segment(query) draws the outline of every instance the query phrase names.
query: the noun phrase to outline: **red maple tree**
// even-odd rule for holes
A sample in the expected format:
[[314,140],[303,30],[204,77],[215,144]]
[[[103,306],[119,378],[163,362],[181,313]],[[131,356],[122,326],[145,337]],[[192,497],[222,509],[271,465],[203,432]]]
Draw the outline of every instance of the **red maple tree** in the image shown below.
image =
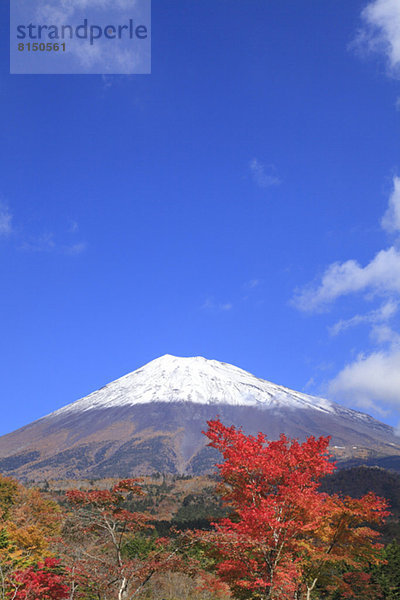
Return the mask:
[[66,583],[64,574],[58,568],[60,561],[53,558],[46,558],[43,562],[20,571],[15,572],[10,590],[10,598],[17,600],[65,600],[69,594],[69,587]]
[[207,435],[211,445],[222,453],[225,462],[218,465],[223,483],[220,490],[226,503],[233,509],[233,515],[216,523],[214,532],[200,535],[217,551],[218,561],[217,572],[229,585],[237,598],[288,599],[310,598],[317,585],[332,564],[337,563],[361,566],[363,562],[377,560],[378,545],[373,542],[376,532],[365,526],[366,521],[380,523],[387,514],[385,501],[370,494],[359,500],[328,495],[318,491],[319,482],[324,475],[332,472],[335,467],[328,452],[329,437],[309,438],[302,444],[283,435],[276,441],[268,441],[261,432],[256,436],[246,436],[241,429],[225,426],[218,420],[209,421]]

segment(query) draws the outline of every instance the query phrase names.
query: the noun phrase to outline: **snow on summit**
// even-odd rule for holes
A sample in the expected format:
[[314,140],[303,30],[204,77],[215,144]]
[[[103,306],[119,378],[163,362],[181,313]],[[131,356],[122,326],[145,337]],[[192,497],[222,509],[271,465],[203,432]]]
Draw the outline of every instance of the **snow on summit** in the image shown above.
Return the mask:
[[297,392],[258,378],[250,373],[235,366],[214,360],[209,360],[202,357],[177,357],[170,355],[165,355],[152,361],[140,368],[114,381],[99,390],[56,411],[51,415],[59,415],[72,412],[80,412],[94,409],[109,408],[156,402],[191,402],[201,404],[225,404],[235,406],[256,406],[260,408],[310,408],[325,412],[336,412],[340,410],[346,410],[332,402]]
[[0,458],[5,472],[10,475],[34,481],[49,479],[69,479],[140,476],[154,472],[200,474],[206,473],[212,467],[202,431],[207,421],[219,414],[223,420],[254,436],[260,430],[270,439],[278,439],[282,431],[290,438],[302,440],[309,436],[331,435],[333,449],[341,460],[360,460],[360,450],[380,467],[388,457],[398,465],[400,446],[392,428],[366,415],[332,402],[293,391],[266,381],[232,365],[200,357],[182,358],[166,355],[115,381],[88,396],[0,438]]

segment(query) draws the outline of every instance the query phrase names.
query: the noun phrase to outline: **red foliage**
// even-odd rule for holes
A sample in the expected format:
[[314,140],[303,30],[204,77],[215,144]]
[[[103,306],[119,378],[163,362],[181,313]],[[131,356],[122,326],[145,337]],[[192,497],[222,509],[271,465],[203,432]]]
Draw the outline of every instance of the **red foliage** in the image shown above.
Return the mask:
[[123,528],[124,531],[137,531],[146,526],[152,528],[148,523],[150,517],[144,513],[131,512],[124,509],[122,507],[127,495],[131,493],[137,496],[143,495],[142,489],[137,485],[138,479],[127,479],[121,481],[110,490],[93,490],[89,491],[71,490],[66,493],[66,497],[72,507],[79,511],[81,524],[86,520],[87,530],[92,530],[99,526],[103,530],[105,522],[109,526]]
[[17,571],[14,575],[14,584],[16,589],[15,600],[63,600],[69,595],[69,586],[64,583],[65,580],[63,574],[59,572],[58,566],[61,562],[53,558],[46,558],[43,563],[28,568],[22,571]]
[[371,542],[376,533],[364,526],[366,521],[380,523],[387,513],[385,502],[370,494],[359,500],[345,499],[318,492],[320,479],[335,468],[328,453],[329,437],[309,438],[301,444],[282,435],[278,441],[268,441],[261,432],[256,436],[247,436],[239,429],[225,426],[218,420],[208,422],[209,428],[206,433],[211,445],[222,453],[225,462],[218,465],[223,482],[221,489],[225,502],[234,509],[233,517],[223,519],[215,524],[215,532],[201,536],[212,544],[218,554],[218,573],[239,596],[245,589],[263,598],[293,598],[295,591],[299,598],[304,588],[313,589],[328,562],[341,561],[348,564],[356,560],[374,560],[377,546]]
[[378,600],[382,598],[381,591],[378,586],[371,581],[371,575],[364,572],[348,572],[343,577],[340,587],[343,598],[347,600],[358,600],[361,598],[364,600]]
[[188,567],[182,559],[180,546],[187,546],[189,542],[182,535],[177,537],[174,544],[171,539],[161,538],[143,554],[139,552],[127,552],[127,543],[135,539],[135,535],[153,528],[149,521],[153,518],[147,513],[130,511],[123,507],[128,495],[140,496],[144,493],[138,485],[138,479],[127,479],[121,481],[110,490],[94,490],[85,492],[74,490],[67,492],[67,498],[72,509],[68,516],[68,522],[64,538],[64,560],[71,574],[71,587],[77,590],[75,598],[102,597],[110,596],[124,598],[133,597],[151,578],[154,574],[169,570],[186,571]]

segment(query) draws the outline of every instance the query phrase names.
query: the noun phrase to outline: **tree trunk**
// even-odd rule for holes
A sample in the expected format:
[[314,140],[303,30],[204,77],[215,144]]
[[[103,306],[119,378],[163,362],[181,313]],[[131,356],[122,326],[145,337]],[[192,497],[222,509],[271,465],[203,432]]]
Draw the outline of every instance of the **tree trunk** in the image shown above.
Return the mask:
[[311,600],[311,593],[315,586],[317,582],[317,578],[315,578],[311,586],[306,585],[308,586],[307,587],[306,600]]
[[124,576],[123,578],[120,587],[118,595],[118,600],[123,600],[126,598],[128,582],[126,578]]

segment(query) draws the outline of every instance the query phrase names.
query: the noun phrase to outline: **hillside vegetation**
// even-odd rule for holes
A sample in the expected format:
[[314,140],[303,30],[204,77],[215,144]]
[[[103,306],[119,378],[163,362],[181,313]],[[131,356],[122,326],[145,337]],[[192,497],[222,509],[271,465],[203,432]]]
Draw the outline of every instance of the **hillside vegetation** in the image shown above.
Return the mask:
[[400,475],[378,468],[360,467],[334,472],[326,454],[328,440],[311,438],[302,444],[284,437],[271,443],[261,435],[253,437],[215,421],[210,423],[209,439],[223,457],[218,477],[169,476],[158,473],[140,480],[127,479],[120,481],[114,479],[47,481],[38,489],[26,487],[6,477],[0,477],[0,597],[4,600],[195,600],[345,600],[399,600],[400,576],[399,518],[400,514]]

